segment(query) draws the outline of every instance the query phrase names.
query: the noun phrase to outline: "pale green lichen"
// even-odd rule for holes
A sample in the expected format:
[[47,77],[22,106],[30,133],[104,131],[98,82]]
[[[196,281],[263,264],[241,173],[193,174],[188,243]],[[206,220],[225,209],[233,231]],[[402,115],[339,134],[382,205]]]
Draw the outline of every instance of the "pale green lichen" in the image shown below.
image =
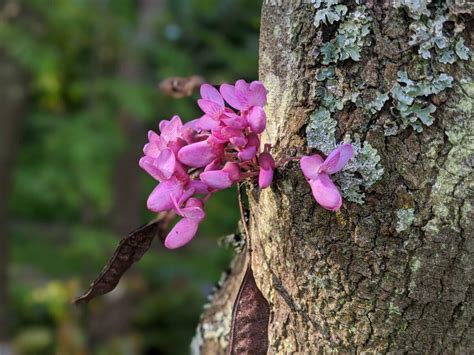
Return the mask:
[[412,273],[416,273],[419,269],[421,265],[421,262],[419,258],[415,257],[414,257],[410,263],[410,269]]
[[326,65],[350,58],[355,61],[360,61],[362,47],[366,44],[366,38],[370,31],[372,17],[366,13],[366,6],[358,6],[356,10],[344,17],[344,22],[342,22],[335,37],[331,42],[327,42],[322,45],[319,53],[322,57],[322,63]]
[[415,216],[414,213],[414,208],[404,208],[396,210],[397,218],[396,231],[399,233],[406,230],[411,226],[414,221]]
[[325,81],[326,79],[333,78],[335,73],[334,67],[328,66],[330,67],[324,67],[319,69],[316,74],[316,80],[319,81]]
[[314,20],[314,24],[317,29],[321,23],[328,24],[332,24],[339,21],[344,17],[348,10],[347,6],[340,4],[338,0],[312,0],[313,5],[317,10]]
[[335,133],[337,122],[331,116],[330,111],[324,108],[320,108],[311,114],[309,123],[306,130],[308,145],[310,148],[314,148],[327,155],[332,151],[336,145]]
[[377,93],[377,95],[374,100],[369,103],[366,107],[366,109],[369,113],[374,114],[380,111],[384,105],[387,100],[389,99],[389,95],[386,93]]
[[[343,170],[337,175],[336,179],[339,183],[342,194],[347,200],[360,204],[364,203],[365,191],[370,188],[382,177],[384,170],[380,163],[381,158],[378,154],[378,151],[367,142],[361,144],[360,137],[356,134],[353,141],[351,143],[354,150],[354,155]],[[345,139],[345,142],[349,142],[349,139]]]
[[461,37],[456,43],[455,47],[455,51],[459,58],[463,60],[468,60],[469,58],[470,51],[468,47],[465,46],[463,37],[462,39]]
[[428,16],[431,14],[427,7],[430,2],[432,1],[428,0],[427,1],[421,0],[395,0],[393,3],[395,8],[399,8],[404,7],[407,11],[410,16],[415,19],[420,19],[423,15]]
[[[464,44],[464,40],[460,35],[464,26],[462,23],[457,22],[457,16],[449,11],[449,4],[446,2],[435,7],[430,11],[427,7],[428,1],[403,1],[398,7],[403,6],[414,20],[409,27],[411,33],[409,45],[418,47],[418,52],[423,59],[427,59],[434,58],[441,63],[446,64],[453,64],[457,59],[466,60],[469,58],[469,50]],[[450,35],[444,31],[444,27],[449,20],[455,24],[454,30]]]
[[436,107],[422,98],[433,94],[437,94],[446,89],[452,87],[453,77],[443,73],[436,77],[429,77],[422,81],[416,81],[409,79],[407,73],[403,71],[398,71],[398,82],[394,84],[390,91],[390,94],[393,100],[393,104],[392,115],[398,118],[395,122],[391,121],[386,122],[385,129],[385,135],[392,135],[396,134],[410,126],[417,132],[423,131],[423,125],[431,126],[434,119],[431,114],[436,111]]

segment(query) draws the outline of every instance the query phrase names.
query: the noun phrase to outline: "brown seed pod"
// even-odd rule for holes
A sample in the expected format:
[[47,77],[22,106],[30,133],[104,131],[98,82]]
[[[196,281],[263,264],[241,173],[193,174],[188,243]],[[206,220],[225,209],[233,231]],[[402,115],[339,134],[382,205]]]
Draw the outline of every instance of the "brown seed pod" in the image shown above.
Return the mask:
[[131,232],[121,240],[114,253],[99,275],[91,284],[88,290],[72,302],[76,304],[87,303],[94,297],[106,294],[115,288],[123,275],[130,267],[142,257],[149,248],[153,240],[157,235],[163,238],[166,232],[167,227],[174,214],[167,213],[162,215],[155,220]]
[[228,354],[266,354],[268,347],[268,328],[270,312],[269,304],[257,286],[254,278],[252,269],[249,264],[246,272],[239,290],[233,309],[231,333],[229,343]]
[[160,82],[159,87],[160,92],[165,95],[170,96],[174,98],[181,98],[191,96],[195,90],[199,88],[204,82],[204,78],[198,75],[194,75],[189,77],[171,77],[167,78]]

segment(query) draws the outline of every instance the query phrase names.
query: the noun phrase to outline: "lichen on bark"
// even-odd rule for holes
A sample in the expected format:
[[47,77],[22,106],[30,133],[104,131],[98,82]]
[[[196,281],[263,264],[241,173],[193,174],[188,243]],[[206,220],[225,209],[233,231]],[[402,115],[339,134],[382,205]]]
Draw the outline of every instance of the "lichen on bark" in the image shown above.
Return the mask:
[[[333,64],[335,81],[331,93],[340,99],[359,93],[357,100],[347,100],[341,108],[330,113],[335,122],[335,142],[359,135],[362,145],[366,142],[378,152],[385,172],[366,194],[363,205],[346,202],[338,214],[327,212],[315,204],[308,186],[296,163],[276,172],[275,184],[263,191],[249,187],[251,237],[254,248],[252,263],[257,284],[270,302],[272,312],[269,333],[271,354],[302,353],[470,353],[474,351],[474,282],[472,267],[474,263],[473,212],[473,113],[472,58],[447,65],[431,59],[420,69],[418,48],[411,46],[407,29],[414,19],[405,10],[393,7],[391,2],[367,2],[367,11],[372,18],[371,33],[366,37],[374,45],[362,47],[360,62],[349,59]],[[294,146],[306,146],[305,128],[309,117],[319,106],[317,91],[321,84],[317,76],[323,66],[312,54],[321,44],[332,40],[340,23],[314,25],[315,7],[303,2],[282,2],[277,7],[265,2],[263,7],[260,49],[260,78],[268,88],[268,132],[264,138],[273,143],[275,155],[283,155]],[[405,71],[411,80],[422,81],[425,67],[438,77],[442,72],[453,77],[453,87],[427,98],[436,108],[433,124],[419,133],[410,127],[392,136],[384,136],[384,123],[392,117],[388,99],[377,112],[368,113],[366,103],[372,102],[379,94],[388,93],[398,79],[398,71]],[[408,229],[397,231],[397,210],[413,209],[414,218]],[[472,18],[463,12],[465,27],[461,34],[467,47],[472,47]],[[346,17],[355,11],[356,6],[349,3]]]

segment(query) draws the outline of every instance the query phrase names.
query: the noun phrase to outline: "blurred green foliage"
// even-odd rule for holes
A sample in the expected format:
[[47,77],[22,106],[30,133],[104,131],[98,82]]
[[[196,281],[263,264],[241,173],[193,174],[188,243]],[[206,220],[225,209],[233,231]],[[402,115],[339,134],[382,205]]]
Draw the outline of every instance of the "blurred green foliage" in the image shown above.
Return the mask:
[[[117,236],[111,232],[109,218],[114,202],[113,179],[117,160],[130,145],[119,125],[118,116],[124,111],[136,117],[146,128],[157,129],[159,120],[178,114],[185,120],[196,118],[200,114],[194,98],[175,100],[160,94],[156,88],[159,81],[170,76],[202,75],[211,83],[232,82],[239,78],[256,79],[260,2],[253,0],[154,0],[161,5],[152,21],[152,32],[144,39],[136,35],[140,25],[140,7],[143,1],[125,0],[10,0],[0,11],[0,46],[28,72],[29,99],[14,177],[14,185],[9,204],[11,219],[11,292],[13,321],[12,340],[21,354],[37,354],[65,353],[72,354],[186,354],[204,302],[223,269],[227,266],[231,253],[217,247],[216,238],[234,231],[238,215],[234,190],[223,192],[212,198],[207,207],[207,217],[196,240],[188,247],[178,251],[165,251],[157,242],[124,283],[126,306],[130,327],[124,332],[96,336],[90,323],[96,313],[106,310],[113,297],[100,299],[83,309],[76,309],[68,303],[99,271],[117,243]],[[142,80],[127,80],[118,74],[124,56],[138,59],[148,68]],[[143,223],[153,216],[146,211],[145,201],[155,182],[142,172]]]

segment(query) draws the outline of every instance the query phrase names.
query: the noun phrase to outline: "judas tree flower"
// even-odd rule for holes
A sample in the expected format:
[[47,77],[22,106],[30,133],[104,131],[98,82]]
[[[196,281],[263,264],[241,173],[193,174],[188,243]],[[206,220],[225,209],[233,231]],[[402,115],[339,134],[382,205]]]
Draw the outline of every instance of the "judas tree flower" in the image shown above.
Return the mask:
[[227,84],[222,84],[220,88],[220,92],[225,100],[234,108],[241,111],[246,111],[255,106],[262,107],[266,104],[266,90],[262,83],[258,81],[254,81],[249,84],[242,80],[238,80],[235,84],[235,86]]
[[177,214],[183,217],[170,231],[164,241],[166,247],[170,249],[175,249],[183,246],[193,239],[198,229],[200,221],[206,216],[203,207],[203,202],[196,198],[189,198],[186,203],[184,208],[179,208],[179,202],[175,202],[175,210]]
[[139,165],[153,177],[158,180],[161,181],[169,179],[174,174],[176,167],[176,159],[175,155],[177,152],[185,143],[181,138],[183,127],[182,121],[178,116],[174,116],[170,121],[164,120],[160,122],[160,135],[159,135],[152,131],[148,132],[149,143],[146,144],[143,149],[145,156],[140,159]]
[[267,152],[263,152],[259,157],[259,166],[260,164],[259,178],[258,180],[260,189],[264,189],[271,185],[273,178],[273,172],[275,165],[273,157]]
[[[246,179],[255,179],[258,175],[258,186],[263,189],[271,186],[275,164],[268,145],[261,151],[260,136],[266,128],[266,115],[263,107],[266,102],[266,91],[262,83],[257,81],[249,83],[239,79],[234,85],[222,84],[219,91],[207,83],[201,86],[201,97],[198,101],[198,105],[204,113],[201,117],[184,124],[178,116],[159,122],[160,134],[150,131],[148,135],[148,142],[143,148],[144,156],[139,160],[139,165],[159,182],[147,200],[147,208],[154,212],[174,211],[178,215],[182,217],[171,230],[165,240],[165,247],[172,249],[179,248],[193,239],[204,216],[204,204],[215,192],[229,187]],[[339,171],[352,155],[352,148],[348,145],[343,145],[330,154],[325,161],[318,155],[301,158],[301,167],[310,184],[316,200],[324,207],[331,210],[340,209],[342,199],[337,188],[332,182],[329,175]]]
[[188,145],[180,149],[178,153],[178,158],[180,162],[191,167],[198,168],[204,167],[211,162],[216,158],[215,150],[215,146],[211,144],[205,140]]
[[214,129],[218,127],[220,122],[221,117],[225,111],[225,106],[224,101],[221,95],[217,89],[208,84],[202,84],[200,91],[202,98],[197,101],[199,106],[204,113],[204,114],[199,120],[197,124],[200,129],[207,130]]
[[183,185],[174,177],[170,179],[162,182],[152,191],[147,201],[147,205],[148,209],[154,212],[161,212],[172,209],[174,207],[173,198],[179,199],[182,197],[184,190]]
[[254,106],[249,110],[247,118],[249,125],[253,132],[257,133],[261,133],[265,130],[266,126],[266,116],[265,112],[262,108],[258,106]]
[[240,181],[240,168],[238,164],[229,162],[220,170],[209,170],[204,172],[200,174],[201,181],[214,190],[221,190],[230,187],[235,182]]
[[333,211],[339,210],[342,204],[342,197],[338,188],[331,180],[330,175],[335,173],[341,170],[353,155],[353,149],[351,144],[344,144],[331,152],[328,157],[324,160],[321,156],[317,154],[310,156],[304,156],[301,158],[300,165],[302,170],[310,185],[314,197],[319,204],[324,208]]

